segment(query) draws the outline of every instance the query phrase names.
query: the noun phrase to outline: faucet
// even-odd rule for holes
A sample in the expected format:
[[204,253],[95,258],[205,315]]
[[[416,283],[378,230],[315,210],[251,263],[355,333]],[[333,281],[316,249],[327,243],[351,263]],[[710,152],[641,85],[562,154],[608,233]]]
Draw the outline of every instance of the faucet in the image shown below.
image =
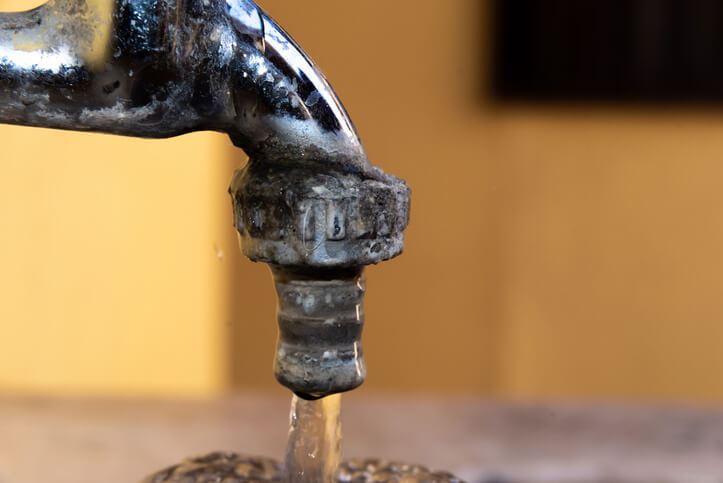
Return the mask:
[[148,138],[166,138],[200,130],[224,131],[250,158],[246,166],[235,173],[230,189],[242,250],[253,261],[269,263],[277,289],[279,334],[274,367],[277,380],[303,398],[312,399],[353,389],[363,383],[366,373],[361,345],[364,291],[363,268],[401,254],[409,213],[409,187],[370,163],[349,115],[321,72],[293,39],[252,0],[52,0],[32,11],[0,14],[0,123],[105,133]]

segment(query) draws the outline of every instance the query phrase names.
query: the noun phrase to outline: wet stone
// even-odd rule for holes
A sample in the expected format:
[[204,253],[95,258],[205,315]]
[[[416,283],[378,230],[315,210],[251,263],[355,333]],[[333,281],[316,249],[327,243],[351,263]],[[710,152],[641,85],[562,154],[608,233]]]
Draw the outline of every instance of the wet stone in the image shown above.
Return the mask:
[[343,464],[338,470],[338,482],[361,483],[383,482],[390,483],[463,483],[461,480],[446,472],[434,472],[421,465],[413,465],[396,463],[373,459],[366,460],[352,460]]
[[[163,470],[145,479],[142,483],[259,483],[284,481],[282,464],[267,458],[250,457],[229,453],[212,453],[205,456],[187,459],[180,464]],[[434,472],[423,466],[396,463],[373,459],[366,460],[352,460],[342,464],[337,473],[337,482],[342,483],[463,483],[463,481],[446,472]]]
[[231,453],[222,453],[218,452],[203,456],[188,459],[179,464],[163,470],[145,479],[142,483],[235,483],[258,482],[281,482],[281,465],[273,459],[243,456]]

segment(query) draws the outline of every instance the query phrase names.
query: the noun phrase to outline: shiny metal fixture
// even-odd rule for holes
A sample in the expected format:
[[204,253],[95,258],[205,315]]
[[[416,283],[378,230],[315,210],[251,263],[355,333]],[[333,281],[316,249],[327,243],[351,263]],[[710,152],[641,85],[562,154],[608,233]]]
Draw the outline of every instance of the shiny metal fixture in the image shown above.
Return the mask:
[[0,120],[7,123],[91,131],[152,138],[168,137],[199,130],[227,131],[234,143],[256,159],[280,158],[299,159],[315,152],[330,160],[342,158],[362,164],[365,157],[359,138],[344,108],[321,73],[295,43],[272,19],[250,0],[54,0],[30,12],[1,14],[0,21]]

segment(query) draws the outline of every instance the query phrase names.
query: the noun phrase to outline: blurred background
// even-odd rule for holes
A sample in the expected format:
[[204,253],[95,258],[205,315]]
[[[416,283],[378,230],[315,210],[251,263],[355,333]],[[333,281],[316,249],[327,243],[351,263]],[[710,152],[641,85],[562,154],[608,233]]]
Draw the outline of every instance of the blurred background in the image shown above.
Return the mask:
[[[723,4],[715,0],[429,0],[301,1],[258,0],[316,60],[346,104],[375,163],[408,181],[413,190],[412,218],[404,256],[368,270],[367,319],[364,342],[370,376],[363,388],[345,398],[345,455],[383,455],[447,468],[474,482],[718,482],[723,474],[723,67]],[[267,266],[252,264],[240,255],[227,190],[232,173],[247,161],[224,135],[202,132],[162,142],[0,125],[0,481],[78,483],[127,482],[189,454],[221,448],[272,455],[283,455],[289,394],[274,382],[271,367],[276,336],[275,296]],[[0,11],[34,7],[38,0],[0,0]]]
[[[414,190],[413,214],[403,257],[370,270],[365,345],[370,376],[362,392],[473,396],[499,399],[645,401],[716,405],[723,403],[723,144],[722,8],[717,1],[479,1],[475,0],[364,2],[261,0],[261,4],[297,39],[327,74],[354,119],[374,162],[408,181]],[[222,134],[202,133],[160,142],[2,126],[0,130],[0,394],[73,396],[209,397],[229,392],[278,391],[270,369],[275,341],[275,298],[267,267],[246,262],[239,253],[226,188],[233,173],[246,159]],[[0,0],[0,11],[30,8],[38,1]]]

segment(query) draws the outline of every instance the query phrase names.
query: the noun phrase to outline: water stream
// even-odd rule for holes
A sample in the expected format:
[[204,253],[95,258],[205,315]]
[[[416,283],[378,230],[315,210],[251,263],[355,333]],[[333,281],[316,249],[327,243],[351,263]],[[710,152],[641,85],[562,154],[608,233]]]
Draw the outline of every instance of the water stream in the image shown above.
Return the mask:
[[232,453],[218,452],[185,460],[180,464],[167,468],[148,477],[142,483],[207,483],[212,482],[235,483],[371,483],[375,482],[398,483],[464,483],[447,472],[433,472],[422,466],[396,463],[377,459],[351,460],[340,464],[341,452],[341,431],[340,412],[341,396],[338,394],[314,401],[308,401],[294,396],[292,400],[287,451],[284,465],[267,458],[250,457]]
[[337,481],[336,474],[341,458],[341,442],[342,436],[340,415],[341,395],[337,394],[313,401],[309,401],[293,396],[290,414],[290,425],[284,469],[284,483],[331,483]]

